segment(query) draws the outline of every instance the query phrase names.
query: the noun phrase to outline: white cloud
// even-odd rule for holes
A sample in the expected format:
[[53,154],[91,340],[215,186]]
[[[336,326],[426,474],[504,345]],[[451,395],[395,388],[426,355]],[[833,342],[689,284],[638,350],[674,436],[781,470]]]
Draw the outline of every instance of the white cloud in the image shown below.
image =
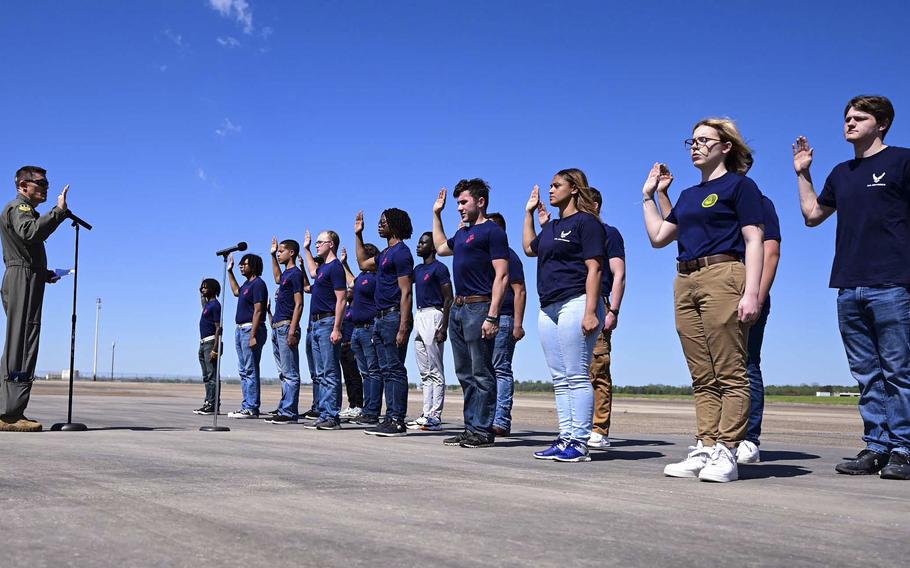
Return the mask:
[[268,39],[274,32],[273,28],[266,26],[261,29],[261,35],[263,39]]
[[185,47],[185,44],[183,40],[182,35],[176,33],[169,29],[164,30],[164,35],[173,43],[179,48]]
[[207,176],[205,170],[200,167],[201,168],[197,168],[196,174],[199,179],[203,181],[207,181]]
[[231,36],[224,37],[219,37],[215,40],[222,46],[228,48],[232,48],[240,46],[240,42],[235,38]]
[[247,0],[208,0],[208,5],[224,17],[231,18],[235,20],[243,26],[244,33],[251,34],[253,30],[252,8]]
[[225,118],[223,122],[221,127],[215,130],[215,134],[221,137],[224,137],[232,133],[239,133],[243,130],[241,126],[233,123],[229,118]]

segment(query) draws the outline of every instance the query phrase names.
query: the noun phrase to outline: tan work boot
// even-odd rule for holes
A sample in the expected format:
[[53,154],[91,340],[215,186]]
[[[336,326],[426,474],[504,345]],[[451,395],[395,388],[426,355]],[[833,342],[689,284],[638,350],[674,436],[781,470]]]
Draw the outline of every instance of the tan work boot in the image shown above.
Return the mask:
[[38,432],[42,431],[43,427],[41,423],[28,419],[23,416],[22,418],[16,419],[4,416],[0,418],[0,431],[23,432]]

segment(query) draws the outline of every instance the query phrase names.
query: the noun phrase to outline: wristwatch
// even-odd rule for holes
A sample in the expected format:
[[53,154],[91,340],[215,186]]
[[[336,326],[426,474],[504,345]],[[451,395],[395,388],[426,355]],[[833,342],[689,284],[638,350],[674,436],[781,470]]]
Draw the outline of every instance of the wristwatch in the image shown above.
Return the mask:
[[619,309],[615,309],[609,308],[608,311],[618,317],[619,313]]

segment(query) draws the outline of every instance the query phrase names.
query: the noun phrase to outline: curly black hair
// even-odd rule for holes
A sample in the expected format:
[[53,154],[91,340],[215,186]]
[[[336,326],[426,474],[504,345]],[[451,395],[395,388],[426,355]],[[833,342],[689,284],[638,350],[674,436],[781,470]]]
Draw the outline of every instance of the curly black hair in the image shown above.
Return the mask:
[[258,255],[250,253],[244,255],[241,259],[239,264],[243,264],[245,262],[249,262],[250,268],[255,276],[261,276],[263,272],[263,259]]
[[411,220],[407,212],[397,208],[390,208],[383,211],[381,215],[385,217],[390,233],[397,238],[403,240],[411,238],[413,231]]

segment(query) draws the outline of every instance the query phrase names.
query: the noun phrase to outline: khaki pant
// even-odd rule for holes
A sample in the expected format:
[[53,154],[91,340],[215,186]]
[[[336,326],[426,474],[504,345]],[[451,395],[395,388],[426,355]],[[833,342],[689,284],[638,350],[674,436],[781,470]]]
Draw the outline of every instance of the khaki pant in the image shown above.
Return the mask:
[[594,348],[590,370],[590,376],[594,392],[594,406],[593,427],[594,431],[605,436],[609,435],[612,400],[612,380],[610,372],[611,350],[611,339],[612,331],[602,329]]
[[707,447],[719,442],[731,447],[745,438],[750,405],[750,387],[746,368],[748,327],[737,320],[737,309],[745,287],[745,266],[739,262],[728,262],[710,266],[689,274],[677,274],[674,284],[676,326],[691,375],[696,408],[697,436]]

